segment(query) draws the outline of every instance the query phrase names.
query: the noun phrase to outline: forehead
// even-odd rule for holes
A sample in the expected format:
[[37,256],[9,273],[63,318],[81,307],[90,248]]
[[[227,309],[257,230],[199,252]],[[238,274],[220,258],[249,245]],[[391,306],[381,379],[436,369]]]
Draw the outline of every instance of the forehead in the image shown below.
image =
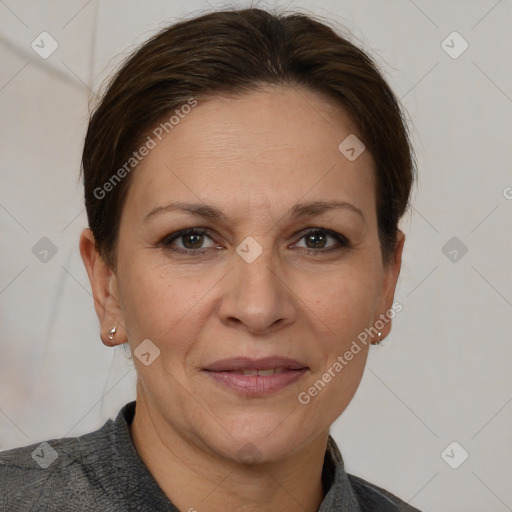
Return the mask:
[[319,93],[303,89],[273,87],[237,96],[218,96],[202,100],[167,133],[159,140],[154,138],[156,145],[135,169],[127,199],[133,210],[143,215],[156,206],[165,204],[172,200],[218,202],[223,210],[243,208],[249,199],[259,198],[260,206],[294,204],[302,198],[309,200],[349,200],[362,209],[371,209],[374,202],[374,188],[373,161],[368,151],[364,151],[356,160],[350,162],[338,148],[341,142],[356,131],[346,111]]

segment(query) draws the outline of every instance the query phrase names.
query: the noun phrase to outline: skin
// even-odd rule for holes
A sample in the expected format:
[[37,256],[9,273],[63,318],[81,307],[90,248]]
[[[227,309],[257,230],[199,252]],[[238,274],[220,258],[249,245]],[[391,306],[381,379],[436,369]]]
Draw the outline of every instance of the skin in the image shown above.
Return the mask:
[[[202,100],[144,159],[135,169],[120,223],[116,272],[111,271],[97,252],[90,229],[83,230],[79,248],[90,279],[104,344],[113,345],[128,341],[133,352],[142,341],[149,338],[161,353],[148,367],[134,357],[138,377],[136,414],[130,428],[135,448],[166,495],[180,510],[312,511],[317,511],[324,496],[320,477],[330,426],[348,406],[360,383],[368,353],[368,343],[306,406],[298,401],[298,395],[312,386],[361,333],[392,307],[405,237],[401,231],[393,261],[384,266],[378,238],[373,159],[367,149],[352,163],[337,149],[341,141],[355,131],[346,112],[318,93],[303,89],[268,87],[253,93]],[[263,357],[273,355],[292,357],[310,368],[299,381],[271,395],[251,397],[240,395],[214,381],[201,369],[217,360],[236,356]],[[173,201],[212,205],[224,212],[228,221],[201,218],[185,212],[165,211],[143,220],[150,211]],[[360,209],[365,219],[347,207],[294,219],[289,218],[289,209],[299,201],[346,201]],[[206,228],[207,236],[176,238],[171,247],[205,252],[197,255],[178,254],[163,246],[161,240],[184,228]],[[250,235],[260,244],[263,253],[249,264],[235,250]],[[324,228],[346,236],[351,246],[345,247],[327,233],[319,241],[305,232],[309,228]],[[249,465],[241,461],[240,450],[251,450],[257,462]],[[113,342],[105,334],[115,325],[119,326]],[[390,331],[391,321],[382,330],[382,340]]]

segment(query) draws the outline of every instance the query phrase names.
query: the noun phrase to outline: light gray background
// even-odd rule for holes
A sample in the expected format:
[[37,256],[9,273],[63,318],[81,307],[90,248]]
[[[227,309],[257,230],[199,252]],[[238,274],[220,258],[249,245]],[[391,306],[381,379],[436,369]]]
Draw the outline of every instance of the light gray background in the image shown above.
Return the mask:
[[[396,298],[403,306],[385,346],[372,348],[365,376],[353,402],[331,428],[345,458],[347,470],[394,492],[425,511],[512,511],[512,442],[510,432],[512,413],[512,275],[512,199],[511,145],[512,127],[512,2],[508,0],[380,0],[324,1],[277,3],[288,8],[312,12],[353,32],[354,40],[373,55],[411,116],[421,178],[413,196],[414,208],[401,222],[407,238]],[[0,450],[58,437],[79,435],[96,429],[135,396],[135,371],[120,349],[108,349],[101,344],[89,284],[78,250],[78,237],[86,221],[78,172],[90,98],[120,58],[168,22],[228,5],[211,0],[173,1],[96,0],[48,1],[0,0],[0,177]],[[30,43],[45,30],[60,44],[46,61],[33,51]],[[469,43],[469,48],[455,60],[446,53],[440,43],[455,30]],[[455,440],[470,456],[458,469],[452,469],[440,455]],[[40,238],[49,237],[58,252],[44,264],[31,251]],[[457,262],[450,261],[441,249],[454,236],[469,249]],[[449,453],[453,464],[460,456],[460,447]],[[254,5],[272,8],[276,3],[262,1]],[[461,41],[447,42],[458,50]],[[248,2],[235,2],[229,5],[248,6]]]

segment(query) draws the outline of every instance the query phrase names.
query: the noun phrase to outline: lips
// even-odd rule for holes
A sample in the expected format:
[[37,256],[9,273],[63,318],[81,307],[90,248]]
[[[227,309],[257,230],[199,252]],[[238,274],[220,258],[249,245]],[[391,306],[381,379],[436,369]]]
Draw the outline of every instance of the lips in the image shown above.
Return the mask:
[[239,394],[249,396],[260,396],[275,393],[300,380],[309,369],[305,364],[293,359],[277,356],[272,356],[260,359],[253,359],[242,357],[220,360],[204,368],[205,374],[224,387],[229,388]]
[[253,359],[245,357],[239,357],[220,360],[213,363],[204,368],[205,371],[220,372],[230,372],[247,375],[271,375],[275,373],[282,373],[289,370],[299,370],[309,368],[303,363],[289,358],[277,356],[271,356],[258,359]]

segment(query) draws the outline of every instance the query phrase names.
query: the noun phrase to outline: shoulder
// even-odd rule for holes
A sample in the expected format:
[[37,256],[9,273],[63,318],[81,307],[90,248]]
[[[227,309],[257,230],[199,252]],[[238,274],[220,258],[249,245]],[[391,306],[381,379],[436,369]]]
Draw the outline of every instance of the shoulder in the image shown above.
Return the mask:
[[382,488],[370,483],[363,479],[353,475],[349,474],[347,475],[358,498],[360,507],[362,512],[422,512],[410,505],[388,491]]
[[110,439],[112,420],[108,420],[99,430],[78,437],[54,439],[0,452],[0,511],[35,510],[39,511],[62,510],[97,510],[99,505],[111,507],[111,501],[103,486],[96,469],[101,465],[102,447],[106,447]]
[[0,476],[1,488],[0,495],[3,499],[7,495],[13,496],[28,491],[35,494],[39,490],[47,489],[63,472],[63,468],[73,464],[73,454],[77,452],[74,438],[67,439],[63,438],[46,441],[0,452]]

